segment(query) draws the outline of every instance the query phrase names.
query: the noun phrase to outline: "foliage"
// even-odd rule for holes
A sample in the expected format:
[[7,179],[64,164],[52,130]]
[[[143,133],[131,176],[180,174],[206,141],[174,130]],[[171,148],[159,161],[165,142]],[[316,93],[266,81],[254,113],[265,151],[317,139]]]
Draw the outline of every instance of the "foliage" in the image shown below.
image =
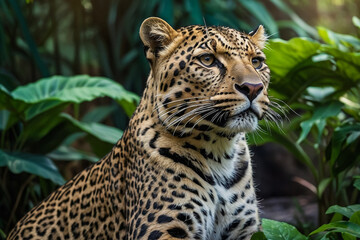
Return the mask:
[[[323,28],[318,28],[319,37],[326,43],[322,43],[306,38],[296,38],[286,41],[277,39],[270,41],[266,50],[267,62],[272,72],[272,82],[270,95],[274,96],[273,105],[281,114],[286,115],[284,108],[280,106],[285,101],[293,112],[289,112],[290,121],[279,127],[265,122],[262,127],[270,131],[257,133],[248,139],[253,143],[260,144],[267,142],[277,142],[283,145],[294,154],[297,159],[306,166],[313,175],[319,204],[319,215],[320,223],[327,222],[325,211],[332,205],[337,204],[346,206],[354,203],[359,200],[359,191],[354,186],[359,186],[359,179],[352,177],[360,174],[360,158],[358,149],[360,148],[360,107],[359,103],[360,95],[360,39],[354,36],[339,34]],[[354,22],[357,23],[358,19],[354,17]],[[331,224],[326,227],[334,226]]]
[[259,232],[254,235],[251,240],[312,240],[335,240],[340,239],[340,235],[344,240],[355,240],[360,237],[360,205],[358,204],[356,205],[351,205],[347,207],[341,207],[336,205],[329,208],[326,213],[330,214],[334,213],[331,222],[327,224],[324,224],[315,230],[311,232],[308,236],[301,234],[295,227],[285,223],[267,219],[263,219],[262,222],[263,232]]
[[[84,75],[80,76],[69,77],[55,76],[50,78],[42,79],[35,83],[17,87],[17,88],[11,91],[7,90],[3,85],[0,85],[0,118],[1,142],[0,140],[1,151],[0,166],[8,166],[12,172],[30,171],[31,167],[27,163],[38,164],[39,169],[35,167],[32,173],[47,178],[56,177],[56,183],[62,184],[63,180],[50,160],[44,157],[32,155],[33,154],[40,154],[45,155],[50,153],[59,148],[63,148],[62,142],[74,134],[80,132],[85,133],[95,139],[94,145],[105,143],[109,145],[109,149],[118,140],[122,133],[120,130],[97,122],[90,122],[88,116],[86,122],[77,119],[78,113],[74,113],[74,117],[64,111],[71,105],[78,109],[80,103],[93,100],[100,97],[110,97],[118,102],[130,116],[134,110],[139,97],[134,94],[125,90],[121,85],[108,79],[101,77],[91,77]],[[51,169],[53,172],[44,171],[45,168]],[[49,144],[49,136],[51,139],[51,144]],[[76,139],[72,137],[72,142]],[[110,113],[106,110],[105,114]],[[42,164],[44,168],[40,168]]]
[[[63,185],[65,181],[52,159],[66,159],[75,160],[86,159],[97,162],[98,157],[105,155],[122,135],[122,131],[99,122],[116,108],[97,107],[79,120],[79,104],[102,97],[109,97],[121,105],[127,114],[131,115],[137,104],[139,97],[123,88],[120,84],[103,77],[90,77],[86,75],[70,77],[54,76],[50,78],[41,79],[35,83],[17,87],[12,91],[0,84],[0,147],[0,167],[6,166],[12,173],[17,174],[21,172],[26,172],[50,180],[56,184]],[[71,144],[81,137],[85,137],[92,145],[93,154],[71,147]],[[11,199],[3,198],[2,204],[17,208],[11,204]],[[2,184],[3,196],[9,196],[9,190]],[[6,168],[1,170],[5,177]],[[72,107],[73,115],[69,114]]]
[[[161,0],[143,1],[139,0],[129,1],[112,0],[108,1],[94,0],[87,0],[79,1],[67,0],[63,1],[57,0],[50,1],[42,0],[30,1],[6,0],[0,2],[0,9],[5,14],[0,14],[0,64],[3,75],[10,78],[14,77],[22,82],[34,81],[40,77],[45,77],[51,74],[66,75],[74,75],[84,71],[97,75],[102,75],[121,82],[127,89],[141,93],[143,88],[143,81],[148,73],[148,65],[143,55],[142,45],[138,35],[138,30],[142,21],[149,16],[158,16],[164,19],[176,27],[196,24],[223,25],[246,31],[250,31],[260,24],[264,24],[269,33],[274,36],[278,36],[280,28],[286,28],[276,21],[264,4],[257,0],[231,0],[227,1],[217,0],[208,1],[196,0],[185,0],[181,1],[167,0]],[[303,36],[313,35],[314,30],[305,23],[281,0],[272,0],[272,6],[289,15],[295,21],[288,21],[286,27]],[[24,62],[32,63],[24,69]]]

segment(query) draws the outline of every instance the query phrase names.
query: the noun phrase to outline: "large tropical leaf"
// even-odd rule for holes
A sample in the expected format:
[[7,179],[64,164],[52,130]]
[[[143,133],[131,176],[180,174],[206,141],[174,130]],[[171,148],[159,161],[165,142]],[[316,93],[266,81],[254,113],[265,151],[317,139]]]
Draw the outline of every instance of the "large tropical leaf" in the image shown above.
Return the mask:
[[270,34],[273,35],[278,36],[279,29],[274,19],[269,12],[262,3],[259,2],[254,0],[240,0],[239,3],[251,13],[251,15],[256,17],[259,21],[263,23]]
[[19,152],[15,152],[11,153],[0,150],[0,167],[6,166],[14,173],[27,172],[50,180],[57,184],[61,185],[65,183],[65,181],[59,172],[57,168],[51,160],[45,156]]
[[47,156],[55,160],[66,160],[70,161],[83,160],[87,160],[93,162],[95,162],[99,160],[100,159],[96,157],[87,153],[76,149],[70,146],[68,146],[62,145],[51,153],[47,154]]
[[268,240],[307,240],[307,237],[303,235],[293,226],[283,222],[280,222],[268,219],[263,219],[262,222],[263,231],[265,235]]
[[356,52],[360,50],[360,39],[350,35],[336,33],[330,30],[323,27],[319,27],[318,30],[319,35],[322,39],[325,42],[331,45],[335,46],[341,50],[346,51],[349,49],[353,48]]
[[335,222],[327,224],[325,224],[321,226],[317,229],[313,231],[310,235],[313,235],[322,232],[335,232],[346,233],[352,236],[359,238],[360,236],[360,225],[357,224],[352,222],[338,221],[340,222]]
[[81,131],[85,132],[90,135],[102,141],[107,143],[114,144],[119,140],[122,135],[123,132],[121,130],[114,127],[107,126],[103,124],[94,122],[82,122],[75,119],[69,115],[62,112],[61,116],[66,119],[70,122]]
[[317,138],[318,143],[320,142],[326,123],[327,118],[334,116],[337,116],[340,112],[343,105],[341,102],[335,101],[333,101],[316,107],[314,111],[313,116],[309,119],[305,121],[303,121],[300,125],[302,129],[301,135],[300,136],[298,140],[298,143],[300,143],[305,140],[305,139],[309,133],[313,126],[316,126],[318,130],[318,140]]
[[267,47],[264,51],[267,57],[267,62],[273,74],[280,78],[283,78],[289,74],[289,72],[311,58],[317,51],[320,47],[319,43],[310,39],[302,38],[295,38],[288,41],[277,39],[269,41]]
[[129,115],[132,108],[134,110],[139,97],[134,94],[126,90],[119,84],[109,79],[101,77],[92,77],[85,75],[78,76],[70,77],[58,76],[54,76],[50,78],[42,79],[34,83],[16,88],[10,95],[15,99],[32,105],[26,110],[26,119],[30,119],[38,114],[39,114],[62,103],[79,103],[93,100],[99,97],[109,97],[119,102],[123,106],[131,105],[131,109],[126,110],[128,115]]

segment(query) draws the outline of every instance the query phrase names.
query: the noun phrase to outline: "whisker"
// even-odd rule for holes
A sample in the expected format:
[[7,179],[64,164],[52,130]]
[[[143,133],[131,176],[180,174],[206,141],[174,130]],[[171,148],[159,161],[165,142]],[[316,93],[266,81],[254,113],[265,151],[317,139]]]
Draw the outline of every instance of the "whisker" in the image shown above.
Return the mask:
[[188,117],[192,117],[190,116],[194,114],[199,114],[210,110],[211,109],[213,108],[209,107],[205,107],[207,108],[201,107],[197,107],[199,108],[194,109],[171,122],[167,125],[167,128],[172,126],[182,121]]
[[[189,98],[174,100],[166,104],[168,105],[172,104],[176,102],[180,102],[180,101],[186,103],[190,103],[193,101],[185,102],[188,100],[196,99],[199,97],[192,97],[194,98]],[[194,100],[197,102],[207,101],[211,102],[211,100],[209,99],[200,99],[198,100]],[[153,112],[159,109],[159,108],[164,106],[162,103],[161,105],[156,107],[157,108],[154,108]],[[181,104],[183,103],[179,103]]]
[[296,115],[300,117],[300,115],[287,104],[287,103],[280,99],[270,96],[269,95],[269,100],[270,98],[271,102],[275,102],[277,101],[286,106],[287,110],[288,109]]
[[198,118],[197,123],[196,121],[194,125],[191,130],[192,131],[194,129],[197,124],[198,124],[207,117],[216,112],[218,110],[214,110],[206,114],[199,119]]
[[[189,113],[194,110],[199,108],[200,107],[209,107],[213,106],[209,104],[205,104],[201,103],[203,104],[197,104],[189,106],[185,108],[183,108],[179,111],[177,111],[172,114],[163,121],[165,123],[169,121],[177,114],[181,111],[187,111],[185,110],[191,108],[195,107],[197,107],[189,112]],[[187,114],[185,114],[181,116],[181,117],[183,116]]]

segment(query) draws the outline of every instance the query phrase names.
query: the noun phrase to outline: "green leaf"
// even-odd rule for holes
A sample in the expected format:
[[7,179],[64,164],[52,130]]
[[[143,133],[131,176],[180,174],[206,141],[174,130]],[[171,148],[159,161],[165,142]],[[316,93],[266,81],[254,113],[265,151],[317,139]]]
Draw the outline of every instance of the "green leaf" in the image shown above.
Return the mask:
[[343,239],[344,240],[357,240],[356,237],[350,235],[346,233],[342,233],[341,235]]
[[2,239],[6,239],[6,235],[2,229],[0,229],[0,238]]
[[292,40],[286,41],[279,39],[269,40],[267,47],[264,51],[267,57],[267,63],[271,70],[273,74],[284,77],[293,68],[316,53],[320,46],[320,44],[310,39],[304,38],[293,38]]
[[75,126],[80,130],[85,132],[90,135],[102,141],[109,143],[114,144],[119,140],[122,135],[122,131],[114,127],[106,126],[106,125],[94,122],[81,122],[75,119],[69,115],[62,112],[61,117],[62,117],[68,120]]
[[[342,126],[337,127],[334,132],[332,143],[330,165],[334,167],[335,163],[339,156],[343,147],[349,144],[350,144],[358,138],[353,139],[355,138],[353,134],[360,132],[360,123],[355,123],[357,124],[346,124]],[[344,144],[344,143],[347,138],[346,144]]]
[[328,29],[319,26],[318,31],[319,35],[323,40],[325,42],[331,45],[335,46],[341,50],[347,51],[347,49],[352,47],[355,51],[360,50],[360,39],[350,35],[336,33]]
[[7,166],[11,172],[16,174],[21,172],[25,172],[33,174],[50,180],[57,184],[61,185],[65,183],[65,181],[59,172],[57,168],[51,160],[45,156],[19,152],[7,152],[0,150],[0,166],[2,167]]
[[185,0],[185,8],[188,13],[189,13],[188,17],[190,18],[190,24],[193,25],[197,24],[201,25],[204,24],[203,21],[203,15],[200,4],[199,0]]
[[63,122],[63,119],[58,116],[65,107],[63,103],[62,105],[55,106],[55,108],[49,109],[47,111],[37,115],[27,121],[26,120],[22,134],[18,137],[20,137],[22,142],[27,144],[26,140],[27,141],[37,142],[38,141],[47,135],[50,131]]
[[263,231],[267,239],[272,240],[305,240],[308,238],[307,237],[303,235],[293,226],[283,222],[280,222],[268,219],[263,219],[262,221]]
[[344,217],[342,214],[338,213],[335,212],[332,217],[330,222],[335,222],[342,221]]
[[271,0],[271,1],[274,5],[285,13],[287,13],[292,20],[303,29],[310,35],[314,36],[312,37],[317,37],[317,34],[315,29],[309,25],[298,16],[290,7],[286,5],[284,1],[280,0]]
[[256,232],[256,233],[252,235],[251,240],[267,240],[267,239],[264,233],[262,232]]
[[27,21],[26,21],[24,16],[18,3],[16,0],[8,0],[9,3],[12,8],[19,23],[21,31],[24,36],[26,43],[27,43],[31,53],[31,55],[34,59],[35,63],[37,66],[43,77],[45,77],[49,76],[49,71],[38,51],[37,47],[33,38],[27,25]]
[[106,78],[100,77],[90,77],[86,75],[80,75],[72,77],[54,76],[50,78],[40,80],[34,83],[16,88],[11,94],[14,99],[19,100],[32,105],[27,111],[26,115],[28,120],[29,119],[62,103],[79,103],[93,100],[99,97],[109,97],[119,102],[122,106],[127,105],[131,106],[131,109],[135,109],[139,97],[123,88],[120,84]]
[[0,130],[5,130],[7,125],[10,114],[10,112],[6,110],[0,110]]
[[357,188],[360,192],[360,179],[356,179],[354,182],[354,184],[353,184],[355,188]]
[[357,224],[360,225],[360,210],[356,211],[350,218],[349,221]]
[[87,153],[76,149],[70,146],[61,145],[63,146],[59,146],[56,150],[46,155],[52,159],[59,160],[75,161],[78,160],[87,160],[92,162],[96,162],[100,159]]
[[[11,91],[20,85],[19,81],[9,72],[5,70],[0,68],[0,85],[3,85],[7,90]],[[0,57],[1,55],[1,50],[0,52]]]
[[360,237],[360,225],[350,222],[340,221],[339,222],[335,222],[327,224],[325,224],[321,226],[317,229],[310,233],[310,235],[313,235],[322,232],[326,231],[329,232],[335,232],[346,233],[356,237]]
[[360,19],[358,17],[354,16],[353,15],[352,20],[353,24],[357,27],[360,28]]
[[332,56],[333,56],[336,61],[336,73],[341,74],[342,78],[346,78],[346,81],[341,81],[338,83],[342,90],[347,90],[357,85],[358,83],[360,71],[360,52],[346,52],[331,46],[323,45],[319,50]]
[[337,213],[339,213],[348,218],[350,218],[355,212],[360,211],[360,204],[356,204],[354,205],[350,205],[346,207],[343,207],[336,205],[329,207],[329,208],[326,212],[326,214]]
[[113,105],[111,106],[103,106],[97,107],[86,113],[81,120],[83,122],[100,122],[103,120],[115,110],[117,108]]
[[276,23],[274,19],[269,12],[262,3],[254,0],[239,0],[239,3],[250,12],[252,16],[256,17],[258,20],[262,22],[271,34],[279,35],[278,34],[279,30]]
[[330,117],[338,115],[340,113],[342,106],[343,108],[343,103],[342,103],[338,101],[332,101],[332,102],[325,104],[319,106],[315,108],[313,115],[309,120],[305,121],[300,124],[302,131],[299,138],[297,142],[300,143],[305,139],[314,125],[317,126],[318,130],[318,140],[320,140],[320,138],[326,125],[326,119]]
[[161,0],[160,2],[158,11],[159,17],[163,19],[171,25],[173,26],[174,24],[174,7],[173,0]]
[[318,186],[318,190],[317,194],[319,199],[321,199],[321,197],[323,193],[332,180],[331,178],[324,178],[326,179],[322,179]]

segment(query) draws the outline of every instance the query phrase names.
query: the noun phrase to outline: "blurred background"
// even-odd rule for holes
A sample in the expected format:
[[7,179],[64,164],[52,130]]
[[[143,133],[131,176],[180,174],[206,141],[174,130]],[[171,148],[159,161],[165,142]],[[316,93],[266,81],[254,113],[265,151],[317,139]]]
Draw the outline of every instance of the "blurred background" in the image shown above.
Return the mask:
[[[264,25],[270,40],[266,51],[269,65],[273,73],[270,95],[274,97],[273,107],[279,114],[278,125],[271,121],[262,123],[263,131],[248,136],[254,156],[255,181],[258,186],[258,195],[261,200],[263,216],[295,224],[305,234],[330,218],[324,213],[328,207],[335,204],[347,205],[359,202],[358,186],[360,145],[359,106],[360,56],[359,26],[360,0],[153,0],[149,1],[131,0],[1,0],[0,5],[0,171],[0,236],[4,237],[15,223],[33,206],[64,182],[110,150],[113,143],[121,136],[144,88],[149,69],[138,33],[142,21],[149,16],[159,16],[176,28],[193,24],[222,25],[249,32],[260,24]],[[87,90],[75,90],[81,87],[88,87],[90,97],[85,97]]]

